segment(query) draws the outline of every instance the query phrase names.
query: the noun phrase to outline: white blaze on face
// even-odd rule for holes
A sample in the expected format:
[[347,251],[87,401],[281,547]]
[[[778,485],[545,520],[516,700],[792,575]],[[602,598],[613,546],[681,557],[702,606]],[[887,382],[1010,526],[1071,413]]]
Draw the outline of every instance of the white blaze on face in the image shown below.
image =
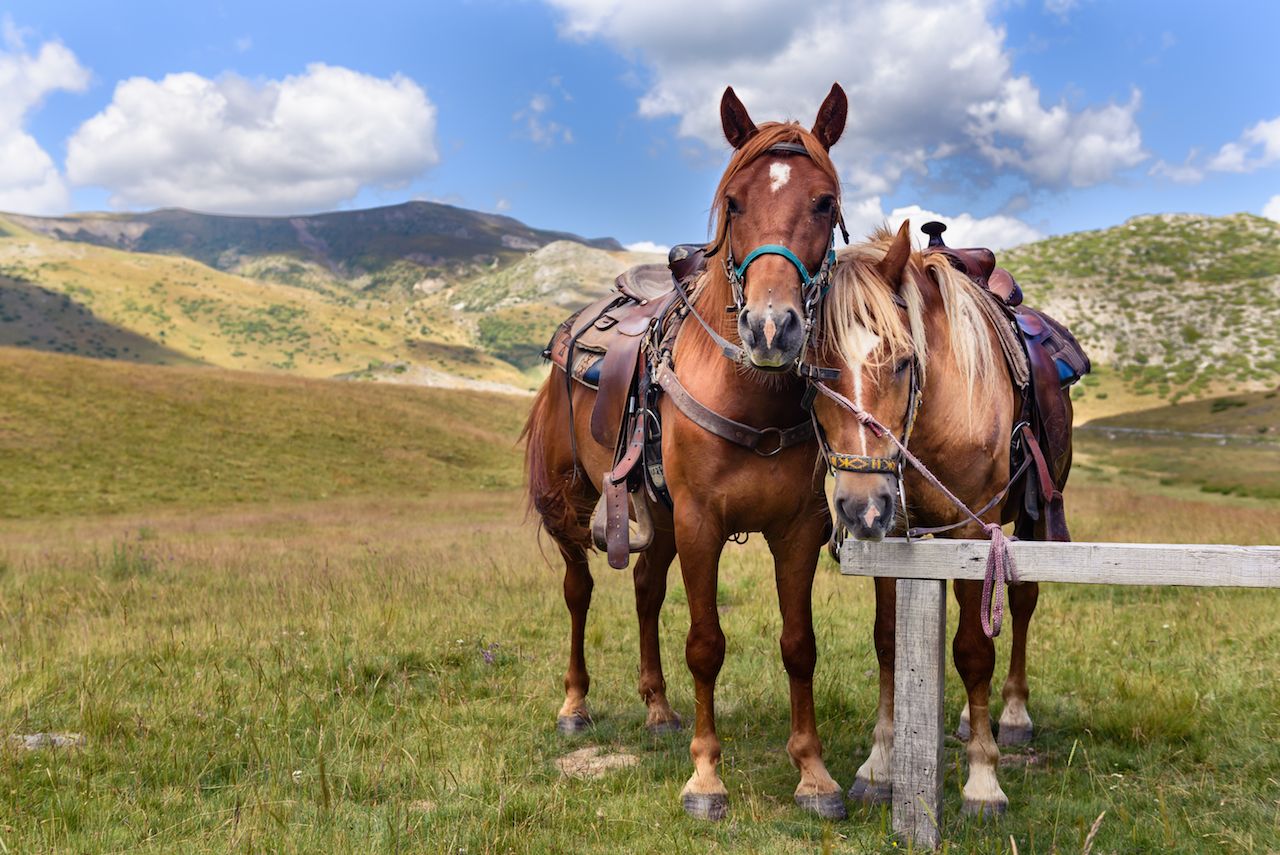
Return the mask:
[[776,193],[789,182],[792,167],[788,164],[779,162],[775,162],[771,164],[769,172],[771,182],[770,187],[772,192]]
[[[871,355],[880,344],[881,338],[860,326],[856,326],[851,332],[850,343],[857,356],[851,361],[850,370],[853,375],[854,387],[854,403],[860,411],[864,408],[862,397],[863,393],[863,379],[866,359]],[[867,453],[866,427],[860,423],[859,428],[860,452],[864,457]]]

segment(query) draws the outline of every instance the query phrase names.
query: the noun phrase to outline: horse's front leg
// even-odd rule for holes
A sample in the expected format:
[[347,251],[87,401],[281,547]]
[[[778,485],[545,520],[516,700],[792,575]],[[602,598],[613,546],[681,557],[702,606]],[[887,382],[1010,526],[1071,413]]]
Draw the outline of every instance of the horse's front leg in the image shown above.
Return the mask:
[[[849,815],[844,805],[844,793],[822,761],[822,741],[818,736],[818,723],[813,707],[813,672],[818,660],[818,645],[813,633],[813,576],[827,533],[822,517],[807,515],[794,522],[782,536],[768,537],[778,591],[778,607],[782,614],[782,637],[778,640],[791,691],[791,735],[787,742],[787,752],[796,768],[800,770],[800,783],[796,788],[795,803],[825,819],[843,819]],[[826,514],[825,505],[819,512]]]
[[728,810],[727,790],[718,774],[721,746],[716,731],[714,712],[714,686],[724,660],[725,638],[720,625],[716,600],[718,580],[718,564],[727,536],[716,517],[690,502],[677,503],[676,539],[681,568],[690,614],[690,625],[686,642],[686,662],[694,680],[695,692],[695,721],[690,750],[695,770],[681,792],[683,809],[693,818],[715,820],[724,819]]
[[849,797],[867,804],[888,804],[892,799],[892,759],[894,728],[894,687],[896,608],[896,579],[876,578],[874,582],[876,609],[874,629],[874,642],[879,668],[879,697],[876,722],[870,755],[857,771]]
[[1029,689],[1026,670],[1026,654],[1029,625],[1038,601],[1038,583],[1026,582],[1008,588],[1009,603],[1013,626],[1012,643],[1008,675],[1002,689],[1004,705],[999,721],[998,744],[1004,746],[1018,745],[1030,742],[1033,734],[1033,724],[1027,708]]
[[953,643],[953,660],[966,689],[971,733],[966,745],[970,771],[963,788],[963,810],[964,814],[991,817],[1001,815],[1007,808],[1008,800],[1001,788],[997,776],[999,750],[993,737],[989,712],[990,685],[995,663],[994,641],[984,635],[980,621],[982,581],[956,580],[954,586],[960,609],[959,624]]

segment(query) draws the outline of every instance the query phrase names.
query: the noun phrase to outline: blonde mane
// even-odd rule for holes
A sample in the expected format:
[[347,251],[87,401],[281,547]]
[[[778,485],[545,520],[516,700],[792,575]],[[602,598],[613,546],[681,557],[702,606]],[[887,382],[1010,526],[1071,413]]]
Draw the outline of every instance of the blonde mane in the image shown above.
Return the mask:
[[[924,298],[919,285],[924,276],[937,287],[946,314],[949,348],[971,396],[976,388],[984,389],[997,375],[995,350],[990,327],[978,301],[986,298],[969,278],[953,268],[943,256],[911,253],[901,293],[906,305],[906,320],[894,300],[894,288],[881,276],[876,266],[884,257],[894,238],[886,229],[878,229],[867,242],[842,249],[822,311],[820,342],[825,354],[845,364],[878,367],[913,356],[919,361],[922,382],[927,375],[929,357]],[[866,334],[878,337],[880,343],[869,355],[865,351]]]

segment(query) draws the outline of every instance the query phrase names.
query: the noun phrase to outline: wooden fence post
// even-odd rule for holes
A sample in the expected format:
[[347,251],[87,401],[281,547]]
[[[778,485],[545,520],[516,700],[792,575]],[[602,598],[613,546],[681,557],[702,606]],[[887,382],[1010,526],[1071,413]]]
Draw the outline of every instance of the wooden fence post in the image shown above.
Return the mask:
[[943,670],[946,660],[944,652],[946,621],[946,581],[902,579],[897,582],[896,615],[893,780],[894,784],[892,818],[894,830],[916,844],[936,848],[940,842],[943,754]]

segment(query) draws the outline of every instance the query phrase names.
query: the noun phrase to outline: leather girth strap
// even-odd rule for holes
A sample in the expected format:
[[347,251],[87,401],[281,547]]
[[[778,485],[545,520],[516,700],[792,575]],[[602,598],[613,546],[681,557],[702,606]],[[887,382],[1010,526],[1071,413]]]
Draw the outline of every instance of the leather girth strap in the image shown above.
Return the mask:
[[693,397],[678,379],[668,359],[664,359],[659,365],[654,380],[664,391],[683,414],[700,427],[713,434],[764,456],[771,456],[788,447],[805,443],[814,438],[814,429],[811,419],[786,429],[772,428],[758,429],[721,415],[710,409]]

